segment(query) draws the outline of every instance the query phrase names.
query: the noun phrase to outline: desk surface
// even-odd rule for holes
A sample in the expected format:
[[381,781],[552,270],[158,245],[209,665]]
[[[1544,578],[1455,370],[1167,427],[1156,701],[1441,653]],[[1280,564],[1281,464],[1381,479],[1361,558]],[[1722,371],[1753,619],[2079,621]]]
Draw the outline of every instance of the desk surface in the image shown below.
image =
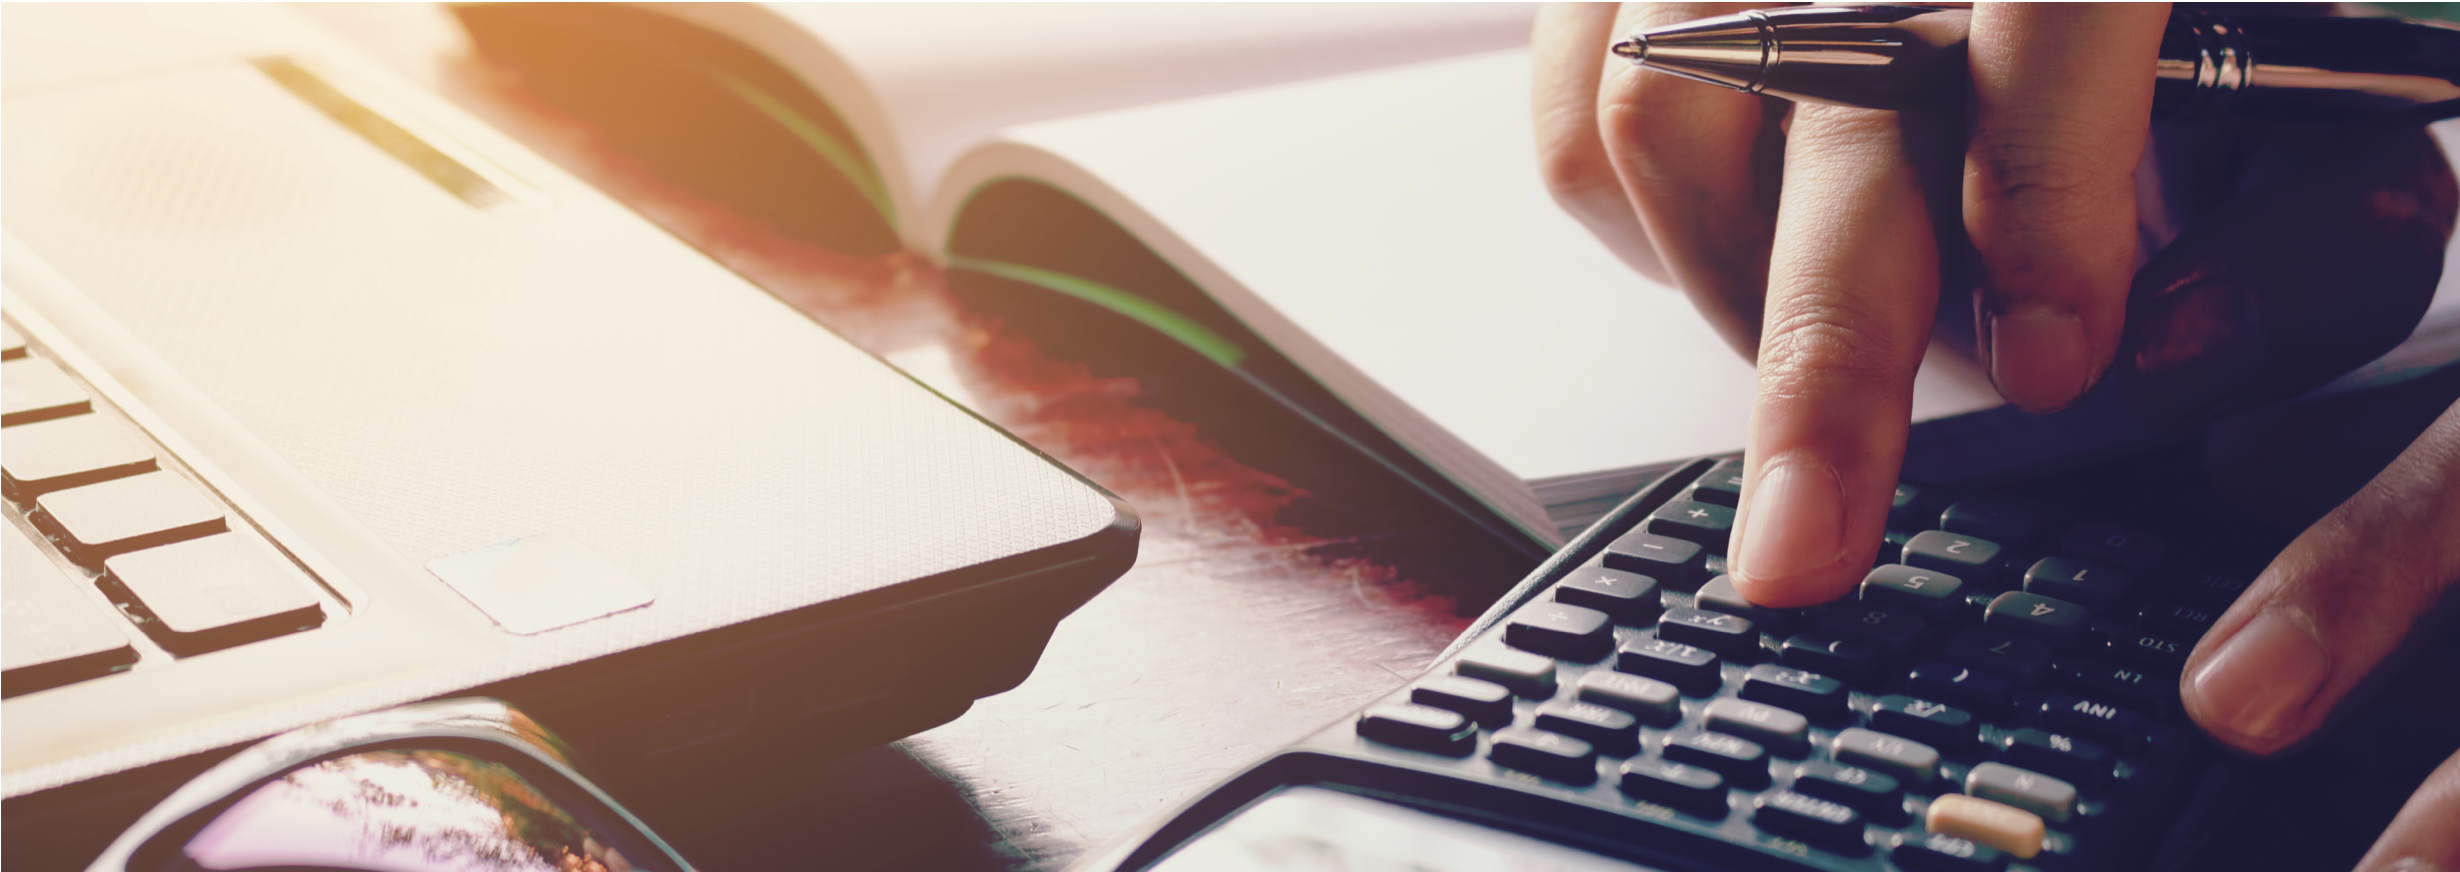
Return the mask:
[[[1061,625],[1032,677],[1015,690],[983,700],[959,720],[899,742],[808,767],[745,775],[723,796],[623,797],[702,868],[1047,869],[1061,866],[1412,675],[1530,564],[1499,544],[1442,519],[1388,515],[1317,491],[1340,476],[1283,458],[1267,469],[1221,451],[1198,425],[1158,411],[1136,379],[1101,377],[956,304],[928,259],[908,254],[858,259],[779,237],[711,202],[653,177],[598,144],[588,128],[524,94],[514,80],[468,57],[433,16],[318,12],[318,16],[854,341],[897,364],[1136,504],[1146,524],[1138,566]],[[2298,866],[2347,865],[2455,740],[2460,694],[2391,694],[2367,716],[2289,766],[2261,774],[2274,798],[2227,832],[2210,868],[2304,857]],[[2426,669],[2460,670],[2460,646],[2447,641],[2424,656]]]

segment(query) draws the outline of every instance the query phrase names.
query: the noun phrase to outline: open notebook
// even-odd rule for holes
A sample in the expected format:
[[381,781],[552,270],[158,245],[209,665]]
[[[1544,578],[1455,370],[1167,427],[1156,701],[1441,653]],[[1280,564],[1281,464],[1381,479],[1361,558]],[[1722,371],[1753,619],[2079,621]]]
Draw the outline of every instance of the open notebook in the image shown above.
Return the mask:
[[[709,99],[742,99],[775,141],[836,178],[799,182],[773,216],[847,250],[915,249],[940,260],[968,304],[1014,320],[1043,321],[1079,343],[1061,356],[1099,355],[1112,346],[1161,344],[1203,361],[1492,529],[1537,548],[1561,542],[1670,461],[1741,446],[1754,374],[1699,319],[1683,295],[1633,274],[1552,203],[1540,183],[1530,131],[1526,6],[1313,5],[839,6],[708,4],[589,10],[482,6],[461,10],[483,50],[522,68],[542,89],[594,100],[628,77],[660,76],[635,92],[698,76]],[[1915,390],[1917,442],[1987,445],[1973,437],[2042,428],[2001,406],[1998,396],[1971,360],[1934,347]],[[2141,438],[2145,432],[2088,410],[2026,440],[2074,451]],[[535,57],[540,33],[564,44],[604,39],[615,62]],[[781,161],[747,127],[728,142],[755,173]],[[709,176],[706,187],[788,185],[772,174],[747,182]],[[1924,456],[1987,463],[2004,452],[1965,450]],[[651,55],[674,62],[664,73],[640,71]]]

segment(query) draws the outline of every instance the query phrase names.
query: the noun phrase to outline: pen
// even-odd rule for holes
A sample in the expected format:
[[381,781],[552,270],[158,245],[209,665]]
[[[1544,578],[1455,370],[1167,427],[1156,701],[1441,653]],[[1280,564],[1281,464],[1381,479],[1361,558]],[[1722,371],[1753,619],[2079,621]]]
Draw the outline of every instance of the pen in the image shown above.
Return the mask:
[[[2314,120],[2376,119],[2419,123],[2460,115],[2460,30],[2388,19],[2229,15],[2181,8],[2169,19],[2154,70],[2154,117],[2177,120],[2243,117]],[[1613,53],[1643,67],[1738,90],[1786,99],[1896,110],[1962,105],[1969,80],[1966,41],[1971,9],[1908,6],[1809,6],[1755,10],[1645,30],[1612,45]]]

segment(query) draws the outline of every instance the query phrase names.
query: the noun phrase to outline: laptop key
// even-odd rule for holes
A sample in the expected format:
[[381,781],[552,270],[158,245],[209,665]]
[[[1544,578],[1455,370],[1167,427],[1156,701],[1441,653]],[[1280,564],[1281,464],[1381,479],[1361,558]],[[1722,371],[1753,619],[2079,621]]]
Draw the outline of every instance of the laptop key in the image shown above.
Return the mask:
[[100,676],[134,663],[138,654],[120,630],[122,620],[79,590],[85,582],[62,571],[47,554],[15,525],[0,520],[0,696],[15,696]]
[[93,567],[112,554],[223,532],[227,528],[224,510],[189,481],[171,472],[156,471],[38,496],[33,519],[75,561]]
[[105,415],[86,414],[0,429],[0,489],[12,500],[25,500],[46,492],[79,486],[150,471],[158,467],[153,449],[132,429]]
[[42,358],[27,357],[0,363],[0,426],[13,426],[90,412],[91,399],[84,389],[55,364]]
[[157,619],[146,627],[166,649],[180,655],[192,655],[298,631],[323,623],[323,612],[306,578],[263,546],[236,534],[225,533],[119,555],[105,561],[108,578],[123,587]]

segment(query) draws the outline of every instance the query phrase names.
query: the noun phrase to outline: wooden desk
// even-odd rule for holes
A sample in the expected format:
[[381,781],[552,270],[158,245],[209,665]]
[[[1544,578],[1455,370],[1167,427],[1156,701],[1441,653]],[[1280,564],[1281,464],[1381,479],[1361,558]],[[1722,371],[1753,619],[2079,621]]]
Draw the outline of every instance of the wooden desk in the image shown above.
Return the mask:
[[[1134,503],[1145,517],[1142,559],[1134,570],[1064,623],[1030,679],[953,722],[908,739],[819,764],[733,774],[723,794],[621,797],[702,868],[1047,869],[1059,867],[1414,674],[1478,611],[1526,570],[1530,561],[1462,526],[1424,517],[1386,514],[1319,493],[1338,457],[1260,466],[1217,449],[1200,426],[1158,411],[1135,378],[1105,378],[955,304],[933,264],[916,254],[856,259],[778,237],[715,204],[654,178],[595,144],[590,129],[558,114],[459,49],[449,23],[431,8],[318,7],[311,12],[866,348],[884,356]],[[2328,868],[2353,862],[2422,776],[2460,739],[2460,695],[2393,692],[2295,761],[2250,775],[2262,798],[2218,838],[2204,868]],[[2345,493],[2344,471],[2313,475],[2333,454],[2308,446],[2239,459],[2241,484],[2279,500],[2285,470],[2293,490]],[[2460,638],[2419,653],[2423,672],[2460,672]],[[2413,405],[2438,410],[2460,383],[2448,378]],[[2227,490],[2230,457],[2207,458]],[[2297,504],[2282,517],[2311,517],[2317,507]]]
[[322,10],[317,15],[803,311],[1132,502],[1145,522],[1140,559],[1134,570],[1062,624],[1031,678],[1015,690],[983,700],[959,720],[906,740],[815,766],[743,775],[725,796],[623,796],[624,801],[695,862],[711,869],[804,868],[823,858],[831,868],[1054,869],[1411,677],[1534,561],[1465,525],[1419,513],[1383,513],[1319,493],[1318,479],[1353,458],[1331,455],[1268,470],[1224,453],[1199,426],[1155,409],[1137,379],[1094,376],[1081,364],[1043,352],[1031,337],[959,308],[930,259],[912,253],[855,258],[777,235],[714,202],[652,176],[601,145],[590,129],[520,89],[516,78],[458,51],[430,18]]

